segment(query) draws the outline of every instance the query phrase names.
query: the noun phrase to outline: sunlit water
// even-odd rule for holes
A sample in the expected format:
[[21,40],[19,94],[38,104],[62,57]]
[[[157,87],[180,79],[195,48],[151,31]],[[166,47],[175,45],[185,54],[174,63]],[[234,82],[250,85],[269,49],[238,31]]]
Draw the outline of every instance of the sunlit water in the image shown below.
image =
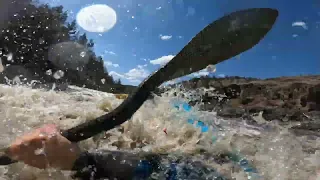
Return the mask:
[[[300,180],[312,178],[320,167],[320,141],[315,137],[298,137],[290,133],[287,128],[282,128],[275,123],[271,123],[262,125],[256,127],[248,125],[244,122],[233,120],[225,120],[217,118],[214,112],[201,112],[194,110],[191,114],[180,112],[169,104],[173,97],[168,97],[157,97],[153,100],[146,101],[132,119],[124,124],[122,130],[118,128],[107,133],[108,139],[102,139],[105,133],[80,143],[83,149],[89,149],[102,148],[114,150],[124,149],[133,151],[178,152],[194,158],[215,169],[225,177],[230,179],[245,180],[249,178],[237,164],[230,162],[219,164],[209,157],[237,150],[256,167],[263,180]],[[123,100],[116,99],[114,95],[106,93],[71,86],[69,90],[62,92],[34,89],[26,87],[0,85],[0,128],[1,132],[0,143],[1,147],[5,147],[19,135],[40,125],[52,122],[58,124],[64,129],[94,118],[105,113],[109,110],[118,106]],[[44,171],[26,166],[21,163],[17,163],[12,165],[0,167],[1,179],[21,179],[25,180],[34,179],[71,179],[68,172],[49,170]],[[189,116],[199,116],[205,123],[216,125],[222,130],[218,132],[211,129],[206,133],[201,133],[199,129],[185,122]],[[213,144],[213,136],[219,137]],[[167,134],[162,130],[166,128]]]

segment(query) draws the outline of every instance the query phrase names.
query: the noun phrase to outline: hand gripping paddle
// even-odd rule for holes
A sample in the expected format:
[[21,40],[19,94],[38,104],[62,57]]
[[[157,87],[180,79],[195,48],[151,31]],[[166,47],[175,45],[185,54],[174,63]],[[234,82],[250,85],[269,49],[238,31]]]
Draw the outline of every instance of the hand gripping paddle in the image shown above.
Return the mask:
[[[278,11],[270,8],[251,8],[234,12],[224,16],[210,24],[197,34],[173,59],[157,71],[153,73],[139,85],[137,90],[126,99],[115,109],[111,112],[95,119],[79,125],[75,127],[61,132],[63,136],[73,142],[78,142],[91,137],[103,131],[107,131],[123,123],[132,117],[132,116],[148,98],[152,91],[164,82],[173,79],[201,70],[212,64],[217,64],[241,53],[255,46],[272,28],[278,16]],[[4,155],[0,157],[0,165],[6,165],[17,162]]]

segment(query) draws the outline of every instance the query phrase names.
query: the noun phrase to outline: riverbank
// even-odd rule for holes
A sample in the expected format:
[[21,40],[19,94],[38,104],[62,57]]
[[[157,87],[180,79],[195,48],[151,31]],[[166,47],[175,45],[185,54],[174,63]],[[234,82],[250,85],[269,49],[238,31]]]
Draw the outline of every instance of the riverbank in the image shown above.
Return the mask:
[[[198,78],[187,81],[171,86],[171,88],[175,88],[180,87],[176,94],[191,94],[192,98],[188,100],[190,105],[199,105],[200,111],[216,111],[217,115],[224,118],[239,119],[245,119],[255,121],[257,116],[266,121],[272,121],[277,120],[281,123],[294,122],[299,122],[293,129],[299,129],[317,131],[320,129],[320,75],[312,76],[280,77],[279,78],[261,79],[236,77],[216,78],[210,78],[206,77]],[[160,92],[164,92],[163,88]]]

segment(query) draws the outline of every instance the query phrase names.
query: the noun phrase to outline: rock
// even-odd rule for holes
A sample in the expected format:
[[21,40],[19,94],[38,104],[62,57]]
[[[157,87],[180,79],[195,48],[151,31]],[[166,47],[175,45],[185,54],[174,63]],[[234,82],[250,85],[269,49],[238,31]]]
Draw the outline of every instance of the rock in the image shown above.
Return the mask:
[[199,106],[199,110],[202,111],[214,111],[216,109],[217,105],[213,103],[209,103],[211,104],[202,104]]
[[122,99],[123,100],[127,98],[128,96],[128,94],[115,94],[115,97],[118,99]]
[[253,102],[255,98],[250,96],[246,97],[245,97],[241,99],[241,103],[245,105],[246,105]]
[[271,108],[269,109],[264,109],[263,112],[262,116],[264,119],[269,121],[274,120],[280,120],[286,117],[287,113],[288,113],[287,109],[283,108]]
[[313,105],[309,108],[313,110],[318,110],[319,112],[320,108],[320,84],[315,85],[317,86],[311,87],[310,87],[308,91],[307,102],[311,102],[309,103]]
[[320,121],[312,121],[308,122],[301,123],[301,125],[296,126],[292,127],[292,129],[299,129],[310,130],[314,131],[315,129],[316,131],[320,130]]
[[228,98],[233,99],[238,98],[240,95],[241,91],[241,87],[239,85],[235,84],[232,84],[228,86],[223,88],[224,89],[224,93],[227,97],[228,95]]
[[200,104],[200,110],[207,111],[217,111],[218,116],[229,118],[247,118],[260,112],[263,112],[262,117],[269,121],[275,120],[290,121],[298,121],[302,122],[309,121],[310,125],[306,125],[299,127],[308,129],[312,125],[314,125],[311,130],[320,129],[320,127],[312,121],[320,119],[320,75],[316,75],[314,76],[306,76],[286,77],[272,78],[263,80],[259,79],[235,77],[217,78],[204,77],[182,82],[181,84],[176,85],[177,87],[181,85],[184,87],[184,91],[194,90],[196,88],[205,87],[207,86],[211,89],[216,89],[212,92],[225,95],[225,99],[221,100],[213,93],[206,93],[200,96],[199,100],[194,100],[190,103],[191,105]]
[[235,118],[240,118],[245,114],[245,110],[242,108],[235,108],[227,107],[225,108],[224,108],[217,112],[217,115],[222,117]]
[[309,120],[318,121],[320,120],[320,111],[310,111],[306,113],[304,113],[307,119],[308,118]]

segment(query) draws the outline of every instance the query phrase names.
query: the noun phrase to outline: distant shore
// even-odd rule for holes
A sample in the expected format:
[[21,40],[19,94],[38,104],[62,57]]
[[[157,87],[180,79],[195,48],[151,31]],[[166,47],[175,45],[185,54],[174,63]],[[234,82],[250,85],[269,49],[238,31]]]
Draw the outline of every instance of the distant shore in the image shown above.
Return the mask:
[[[320,75],[313,75],[311,76],[304,76],[284,77],[265,79],[262,80],[253,78],[233,77],[218,78],[204,77],[194,79],[182,82],[176,85],[172,85],[171,88],[182,86],[183,91],[188,91],[201,88],[210,89],[215,89],[202,94],[201,94],[199,99],[195,99],[188,103],[192,105],[200,103],[200,110],[207,111],[216,111],[218,116],[233,119],[244,119],[253,120],[253,117],[259,114],[267,121],[279,120],[281,122],[301,122],[299,126],[293,127],[296,131],[305,130],[316,131],[320,130]],[[219,101],[217,96],[213,94],[222,94],[226,95],[226,99],[223,101]],[[165,89],[160,89],[158,95],[166,91]]]

